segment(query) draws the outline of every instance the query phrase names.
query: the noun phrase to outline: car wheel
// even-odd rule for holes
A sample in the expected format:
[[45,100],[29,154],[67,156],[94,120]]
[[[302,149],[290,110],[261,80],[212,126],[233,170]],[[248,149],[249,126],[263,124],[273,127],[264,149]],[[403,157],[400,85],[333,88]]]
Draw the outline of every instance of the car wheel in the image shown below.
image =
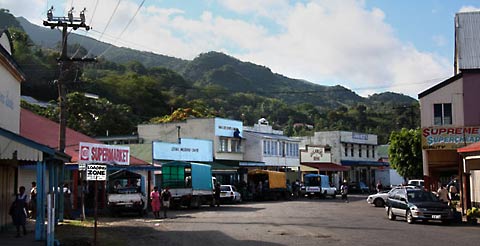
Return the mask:
[[335,199],[336,198],[336,194],[333,194],[332,197],[332,199]]
[[378,198],[374,200],[374,205],[377,207],[383,207],[385,204],[383,200],[384,199]]
[[407,223],[412,224],[415,222],[415,219],[414,219],[410,210],[407,210],[406,215],[406,219]]
[[388,209],[388,216],[389,220],[395,220],[396,218],[397,217],[393,214],[392,209],[390,206]]

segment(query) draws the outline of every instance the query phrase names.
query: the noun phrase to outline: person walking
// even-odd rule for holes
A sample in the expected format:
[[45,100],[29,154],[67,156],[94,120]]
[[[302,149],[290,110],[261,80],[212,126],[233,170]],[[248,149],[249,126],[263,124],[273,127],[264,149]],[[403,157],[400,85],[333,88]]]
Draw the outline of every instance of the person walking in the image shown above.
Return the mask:
[[19,194],[17,194],[14,201],[11,206],[10,210],[10,214],[12,218],[13,223],[16,227],[16,233],[17,231],[16,237],[20,237],[20,228],[21,226],[23,230],[23,234],[26,235],[27,234],[26,227],[27,210],[28,202],[28,196],[25,192],[25,188],[26,187],[22,186],[19,189]]
[[160,194],[156,185],[153,189],[153,190],[150,195],[151,201],[152,210],[153,214],[156,219],[160,218],[160,209],[161,207]]
[[379,179],[376,185],[376,189],[377,193],[379,193],[383,190],[383,186],[380,180]]
[[341,191],[342,201],[343,199],[346,203],[350,202],[348,200],[348,186],[345,180],[341,187]]
[[72,209],[71,195],[71,191],[69,188],[68,184],[65,183],[63,187],[64,203],[64,218],[68,219],[72,219],[71,211]]
[[30,218],[32,219],[36,219],[36,208],[37,202],[36,204],[37,196],[37,189],[36,182],[32,182],[32,187],[30,191],[30,201],[29,205],[30,209]]
[[170,206],[171,194],[169,190],[169,187],[166,187],[162,193],[161,195],[162,201],[162,207],[164,215],[164,218],[167,218],[167,212]]
[[449,202],[448,192],[445,186],[446,185],[441,185],[439,189],[437,191],[437,195],[440,200],[444,202]]

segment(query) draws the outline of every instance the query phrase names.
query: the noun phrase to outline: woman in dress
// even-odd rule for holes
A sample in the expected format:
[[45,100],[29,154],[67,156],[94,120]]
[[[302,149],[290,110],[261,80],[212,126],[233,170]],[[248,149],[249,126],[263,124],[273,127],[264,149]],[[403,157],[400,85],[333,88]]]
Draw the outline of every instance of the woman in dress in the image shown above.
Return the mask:
[[160,194],[158,191],[158,187],[154,186],[153,190],[150,195],[151,199],[151,203],[153,214],[155,218],[160,218],[160,206],[161,208]]

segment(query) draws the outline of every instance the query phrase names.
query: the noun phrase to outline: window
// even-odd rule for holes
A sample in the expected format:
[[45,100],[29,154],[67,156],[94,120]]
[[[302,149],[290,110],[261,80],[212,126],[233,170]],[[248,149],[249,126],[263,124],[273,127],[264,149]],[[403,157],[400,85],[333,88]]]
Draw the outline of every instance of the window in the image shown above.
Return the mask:
[[444,104],[434,104],[434,125],[451,125],[452,123],[452,107],[451,103],[446,103]]
[[241,152],[241,147],[239,139],[237,139],[233,138],[232,140],[231,138],[231,151],[234,152]]
[[228,150],[228,139],[226,138],[221,138],[220,141],[220,152],[227,152]]
[[351,155],[349,156],[353,157],[354,155],[354,145],[353,144],[349,146],[351,147],[350,152]]
[[279,155],[284,157],[285,156],[285,152],[284,147],[285,143],[284,142],[280,142],[279,145],[280,145],[279,148]]
[[372,146],[372,158],[375,158],[375,146]]
[[366,157],[369,158],[370,154],[369,153],[370,149],[369,145],[366,145]]
[[348,144],[345,144],[344,147],[344,152],[345,152],[344,154],[347,158],[348,154]]
[[362,145],[359,145],[358,149],[359,157],[362,157]]

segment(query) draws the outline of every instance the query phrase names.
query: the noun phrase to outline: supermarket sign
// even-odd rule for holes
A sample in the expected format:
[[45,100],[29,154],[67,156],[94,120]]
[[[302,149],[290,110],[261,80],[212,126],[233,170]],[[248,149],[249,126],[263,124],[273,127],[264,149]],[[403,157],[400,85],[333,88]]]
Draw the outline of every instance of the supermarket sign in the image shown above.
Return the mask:
[[94,164],[92,163],[101,164],[110,164],[125,165],[129,165],[130,159],[130,150],[128,146],[124,146],[108,145],[80,142],[79,147],[79,164]]
[[429,127],[425,128],[422,128],[422,149],[456,149],[460,147],[463,147],[471,143],[480,142],[480,127]]

